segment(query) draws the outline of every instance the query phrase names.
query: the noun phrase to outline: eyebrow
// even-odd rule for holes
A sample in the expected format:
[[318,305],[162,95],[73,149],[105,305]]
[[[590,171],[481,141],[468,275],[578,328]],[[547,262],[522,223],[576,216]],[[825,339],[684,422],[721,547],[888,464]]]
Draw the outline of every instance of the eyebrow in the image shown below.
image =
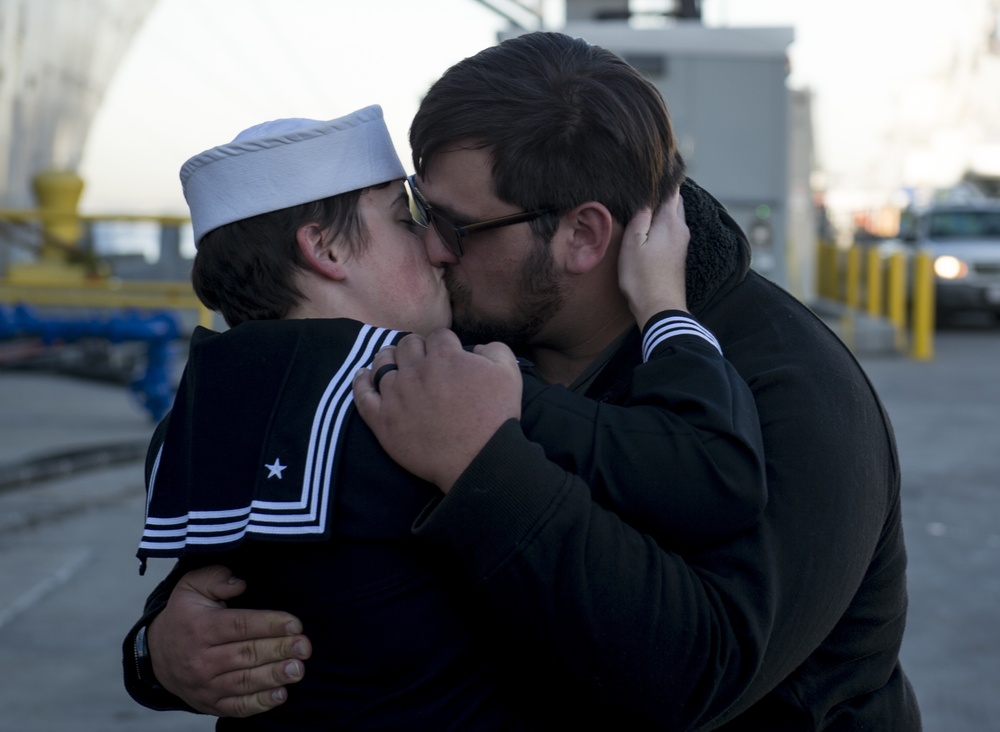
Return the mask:
[[461,226],[477,221],[476,217],[471,216],[459,213],[451,207],[437,204],[431,201],[427,197],[423,190],[417,187],[420,194],[431,208],[442,213],[448,218],[452,220],[457,225]]

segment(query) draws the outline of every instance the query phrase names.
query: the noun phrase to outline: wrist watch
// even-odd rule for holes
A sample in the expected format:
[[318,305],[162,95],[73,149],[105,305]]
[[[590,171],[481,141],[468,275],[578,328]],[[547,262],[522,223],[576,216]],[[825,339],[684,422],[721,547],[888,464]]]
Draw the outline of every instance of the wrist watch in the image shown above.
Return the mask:
[[137,677],[142,684],[148,688],[154,690],[162,690],[164,688],[157,680],[153,671],[152,663],[147,640],[147,626],[140,627],[136,634],[134,644],[134,656],[135,660]]

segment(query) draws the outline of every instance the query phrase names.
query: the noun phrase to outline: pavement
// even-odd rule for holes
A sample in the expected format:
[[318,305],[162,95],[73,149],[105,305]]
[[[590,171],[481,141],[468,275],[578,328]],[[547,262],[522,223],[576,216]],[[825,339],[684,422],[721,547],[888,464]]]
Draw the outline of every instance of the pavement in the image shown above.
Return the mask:
[[[152,562],[146,576],[139,577],[134,553],[143,517],[142,457],[154,424],[124,386],[43,372],[0,370],[0,679],[0,732],[208,730],[214,720],[196,715],[151,712],[134,704],[121,687],[120,638],[140,612],[144,598],[167,569],[167,562]],[[1000,356],[1000,327],[982,324],[937,333],[934,360],[920,363],[882,347],[855,350],[886,404],[894,423],[904,472],[904,524],[907,534],[911,606],[902,657],[921,703],[927,732],[980,732],[998,727],[1000,700],[994,688],[1000,676],[1000,636],[996,622],[1000,598]]]
[[140,578],[135,553],[144,511],[142,461],[154,424],[124,386],[49,373],[0,371],[0,680],[0,732],[158,732],[196,732],[214,729],[213,718],[177,712],[161,713],[141,708],[128,697],[122,684],[120,647],[123,635],[139,615],[145,598],[169,567],[166,562],[151,562],[149,572]]

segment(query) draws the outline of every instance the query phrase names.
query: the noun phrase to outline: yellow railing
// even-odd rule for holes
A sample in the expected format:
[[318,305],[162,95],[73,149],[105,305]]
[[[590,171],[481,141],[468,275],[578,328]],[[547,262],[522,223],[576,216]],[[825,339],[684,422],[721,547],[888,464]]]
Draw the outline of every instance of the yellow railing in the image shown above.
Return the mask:
[[[931,255],[921,252],[914,253],[909,267],[912,277],[907,281],[907,255],[901,252],[885,254],[875,246],[863,247],[856,245],[844,249],[831,242],[820,242],[818,255],[817,288],[821,297],[843,304],[849,317],[861,313],[875,319],[884,318],[893,326],[895,349],[917,360],[933,359],[934,310],[934,278]],[[910,305],[909,331],[907,312]],[[913,292],[908,293],[908,283]]]
[[0,282],[0,302],[42,306],[50,306],[158,310],[195,310],[200,324],[211,328],[213,315],[196,297],[188,281],[139,281],[116,278],[94,261],[84,264],[77,263],[88,258],[78,247],[85,224],[104,221],[151,222],[167,228],[178,228],[190,221],[186,217],[124,214],[84,215],[78,213],[77,205],[84,182],[73,172],[46,171],[35,178],[35,193],[40,206],[35,209],[0,209],[0,221],[39,226],[32,234],[37,236],[37,261],[30,264],[11,265]]

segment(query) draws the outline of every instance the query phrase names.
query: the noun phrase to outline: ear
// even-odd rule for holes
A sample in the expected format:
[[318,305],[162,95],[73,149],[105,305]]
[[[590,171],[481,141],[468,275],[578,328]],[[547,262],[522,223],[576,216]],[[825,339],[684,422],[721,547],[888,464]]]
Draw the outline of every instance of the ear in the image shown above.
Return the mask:
[[346,271],[336,238],[328,231],[324,231],[317,223],[309,223],[299,227],[296,232],[296,240],[300,251],[309,269],[324,277],[335,280],[343,280],[346,276]]
[[602,203],[591,201],[579,205],[565,214],[561,220],[554,241],[559,247],[566,271],[571,274],[585,274],[602,262],[607,254],[614,234],[614,220],[609,210]]

